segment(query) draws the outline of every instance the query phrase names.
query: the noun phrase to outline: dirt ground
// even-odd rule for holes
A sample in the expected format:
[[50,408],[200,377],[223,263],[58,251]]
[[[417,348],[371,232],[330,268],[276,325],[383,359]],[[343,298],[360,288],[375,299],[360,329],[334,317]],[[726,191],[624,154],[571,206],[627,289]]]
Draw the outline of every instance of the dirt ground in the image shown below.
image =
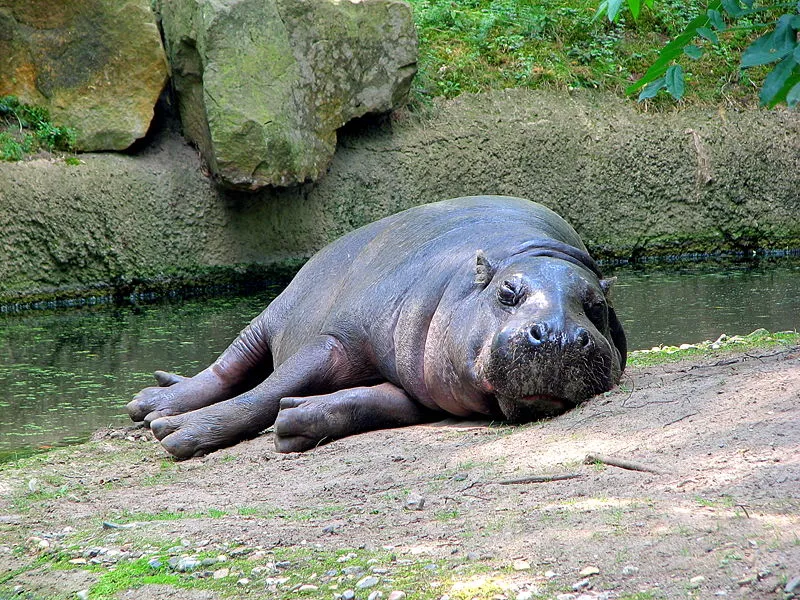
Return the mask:
[[[712,357],[628,370],[620,388],[554,420],[518,427],[449,422],[354,436],[300,455],[277,455],[270,434],[182,464],[171,461],[146,431],[101,431],[92,442],[19,461],[0,471],[0,597],[55,598],[336,598],[353,588],[355,598],[405,597],[519,599],[793,598],[792,580],[800,575],[800,347]],[[154,580],[137,589],[93,587],[128,561],[160,555],[246,555],[248,569],[214,566],[187,589]],[[337,558],[339,564],[373,555],[363,570],[294,571],[290,560],[276,562],[279,552],[302,549]],[[632,461],[655,472],[584,462],[589,454]],[[514,478],[576,474],[575,478],[554,481],[509,483]],[[364,573],[376,573],[377,583],[360,587]],[[401,580],[399,571],[418,568],[417,576]],[[202,586],[228,577],[228,587]],[[158,551],[178,539],[178,550]]]

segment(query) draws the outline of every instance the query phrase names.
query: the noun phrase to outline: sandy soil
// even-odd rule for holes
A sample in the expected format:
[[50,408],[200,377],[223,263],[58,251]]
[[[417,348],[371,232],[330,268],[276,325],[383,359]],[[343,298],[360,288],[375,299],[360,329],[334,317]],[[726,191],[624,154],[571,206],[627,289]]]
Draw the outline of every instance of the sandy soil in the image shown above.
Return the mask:
[[[174,464],[144,430],[101,432],[93,442],[6,466],[0,473],[0,562],[13,577],[0,575],[0,599],[12,596],[73,598],[129,554],[148,557],[146,550],[179,538],[188,551],[245,549],[254,568],[245,585],[232,583],[227,593],[246,598],[335,597],[352,584],[333,573],[314,580],[316,589],[300,590],[297,578],[282,582],[262,574],[276,567],[269,554],[283,548],[392,552],[375,588],[355,591],[359,599],[379,589],[385,599],[398,585],[391,577],[395,565],[439,565],[413,587],[400,588],[411,598],[749,598],[790,598],[785,586],[800,574],[800,348],[715,357],[629,370],[620,388],[554,420],[518,427],[447,423],[371,433],[341,440],[301,455],[278,455],[270,434],[199,459]],[[184,590],[166,585],[151,585],[121,593],[120,598],[220,598],[227,590]],[[583,462],[589,453],[636,462],[656,472],[639,471]],[[115,557],[93,572],[81,563],[95,546]],[[577,473],[577,478],[547,482],[507,483],[508,479]],[[60,549],[73,568],[54,568],[44,559]],[[129,523],[126,529],[102,528],[102,521]],[[488,585],[469,587],[477,571]],[[181,513],[185,518],[157,518]]]

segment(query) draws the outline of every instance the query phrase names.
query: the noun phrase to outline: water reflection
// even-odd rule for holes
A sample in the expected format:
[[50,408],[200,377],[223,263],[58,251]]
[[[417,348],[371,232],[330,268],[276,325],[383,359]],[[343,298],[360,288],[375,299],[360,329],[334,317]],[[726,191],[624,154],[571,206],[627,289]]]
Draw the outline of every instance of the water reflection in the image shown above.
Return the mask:
[[[123,407],[137,390],[152,383],[151,371],[161,368],[192,375],[212,361],[230,342],[239,330],[264,308],[277,291],[273,289],[238,298],[220,298],[129,307],[68,309],[0,316],[0,456],[12,450],[66,443],[85,438],[99,427],[129,423]],[[704,265],[679,271],[616,269],[619,281],[615,289],[615,304],[627,331],[630,349],[713,339],[722,334],[745,334],[761,326],[775,332],[800,327],[800,263],[785,262],[758,270]]]

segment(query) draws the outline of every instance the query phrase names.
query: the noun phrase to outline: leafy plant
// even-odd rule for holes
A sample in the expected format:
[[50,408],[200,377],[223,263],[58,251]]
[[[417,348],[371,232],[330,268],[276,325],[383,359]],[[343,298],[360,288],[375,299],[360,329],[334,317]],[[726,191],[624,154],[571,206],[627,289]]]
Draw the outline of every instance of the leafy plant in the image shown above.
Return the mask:
[[2,96],[0,100],[0,160],[13,161],[21,160],[25,155],[41,150],[54,151],[72,151],[76,141],[76,133],[74,129],[55,125],[51,122],[49,113],[46,108],[26,104],[21,102],[14,96]]
[[[701,59],[708,49],[720,45],[720,36],[728,32],[764,32],[747,46],[741,55],[740,69],[748,69],[772,65],[764,79],[759,96],[762,105],[772,107],[780,103],[793,107],[800,103],[800,45],[797,40],[800,29],[800,2],[757,3],[753,0],[711,0],[704,11],[691,20],[682,32],[666,45],[644,75],[626,89],[629,94],[641,89],[639,100],[653,98],[664,88],[675,100],[684,96],[686,78],[683,68],[677,61],[684,56],[695,61]],[[606,14],[611,23],[618,18],[623,0],[603,0],[598,9],[597,16]],[[656,0],[627,0],[628,7],[635,20],[639,17],[643,1],[645,6],[652,9]]]

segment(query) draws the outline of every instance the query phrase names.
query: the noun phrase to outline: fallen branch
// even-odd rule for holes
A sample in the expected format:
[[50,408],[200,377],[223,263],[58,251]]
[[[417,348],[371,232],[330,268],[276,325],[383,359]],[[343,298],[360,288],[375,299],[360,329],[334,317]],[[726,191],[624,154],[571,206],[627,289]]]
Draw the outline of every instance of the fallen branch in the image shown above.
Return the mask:
[[685,419],[698,414],[697,412],[693,412],[685,415],[679,418],[669,422],[663,425],[663,427],[667,427],[671,425],[675,424]]
[[659,474],[662,472],[660,471],[642,464],[613,457],[596,454],[588,454],[584,460],[584,464],[591,464],[597,462],[624,469],[629,470]]
[[502,485],[527,484],[534,483],[545,483],[578,478],[582,476],[581,474],[574,473],[572,474],[554,475],[532,476],[528,476],[520,478],[496,481],[495,483]]

